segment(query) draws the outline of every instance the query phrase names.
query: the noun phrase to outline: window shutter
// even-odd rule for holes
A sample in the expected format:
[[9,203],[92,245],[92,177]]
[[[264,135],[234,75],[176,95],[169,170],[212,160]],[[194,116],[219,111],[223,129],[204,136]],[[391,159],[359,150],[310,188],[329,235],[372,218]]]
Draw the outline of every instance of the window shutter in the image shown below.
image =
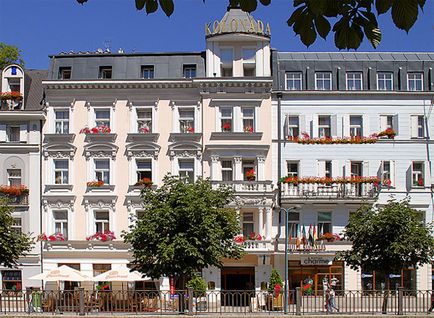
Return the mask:
[[396,168],[395,161],[392,161],[391,159],[390,164],[390,175],[391,185],[392,187],[396,187],[396,182],[395,184],[396,180],[395,176],[396,172],[395,174]]
[[381,115],[380,118],[380,131],[382,131],[386,130],[387,124],[387,116],[385,115]]
[[325,177],[325,161],[323,160],[318,160],[317,163],[317,176],[320,177]]
[[429,161],[425,161],[424,164],[424,168],[423,166],[424,172],[424,184],[426,187],[431,185],[432,183],[430,176],[429,165]]
[[339,160],[332,160],[332,177],[335,178],[339,176],[342,176],[342,169],[338,168],[340,167],[340,163]]
[[333,137],[337,137],[337,116],[336,114],[331,116],[331,136]]
[[362,119],[362,135],[367,137],[368,136],[371,134],[370,131],[369,115],[367,114],[363,114]]
[[299,132],[300,134],[304,132],[308,132],[305,130],[307,130],[306,125],[306,116],[304,115],[299,115]]
[[285,116],[283,128],[283,136],[286,141],[288,138],[288,130],[289,120],[289,116],[287,113]]
[[27,124],[21,124],[20,127],[20,141],[23,142],[27,142]]
[[381,181],[383,173],[384,169],[384,161],[380,161],[380,164],[377,171],[377,179],[378,177]]
[[342,133],[343,131],[343,137],[349,137],[350,135],[350,119],[349,115],[344,115],[343,118],[343,128]]
[[417,138],[418,136],[418,117],[417,115],[413,115],[412,114],[410,123],[411,125],[411,138]]
[[369,161],[363,161],[363,171],[362,175],[365,176],[370,176],[369,169]]
[[351,162],[350,160],[346,160],[345,163],[343,176],[346,177],[350,177],[351,175]]
[[312,120],[312,125],[310,135],[313,138],[318,137],[318,115],[316,114],[314,114]]
[[4,142],[7,141],[7,134],[6,130],[7,128],[5,124],[0,124],[0,142]]
[[410,192],[412,188],[412,164],[411,161],[406,172],[406,188],[407,192]]
[[399,121],[398,114],[394,114],[396,115],[393,115],[393,120],[392,125],[393,123],[393,128],[397,136],[399,133]]

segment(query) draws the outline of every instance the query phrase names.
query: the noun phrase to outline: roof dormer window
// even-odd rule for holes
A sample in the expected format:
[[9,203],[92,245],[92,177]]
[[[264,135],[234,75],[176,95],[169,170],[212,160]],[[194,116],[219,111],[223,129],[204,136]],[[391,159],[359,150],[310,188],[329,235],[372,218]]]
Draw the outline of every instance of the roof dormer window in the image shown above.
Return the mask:
[[100,66],[99,71],[99,78],[102,79],[111,79],[112,77],[112,67],[110,66]]
[[255,67],[256,61],[256,51],[253,49],[243,49],[242,53],[243,57],[243,76],[251,77],[256,75]]
[[71,67],[59,67],[58,79],[65,80],[67,79],[71,79],[71,71],[72,73]]

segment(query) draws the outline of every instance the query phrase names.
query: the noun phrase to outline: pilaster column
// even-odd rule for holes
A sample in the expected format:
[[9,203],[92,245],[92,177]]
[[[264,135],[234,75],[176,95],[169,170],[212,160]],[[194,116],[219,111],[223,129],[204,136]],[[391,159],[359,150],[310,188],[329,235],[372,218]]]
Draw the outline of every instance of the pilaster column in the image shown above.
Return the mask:
[[266,221],[265,225],[266,233],[266,239],[269,240],[271,239],[272,231],[272,209],[271,207],[267,207],[266,210]]
[[243,180],[242,175],[242,157],[234,157],[234,179],[235,181],[239,181]]
[[259,227],[258,232],[261,236],[264,236],[264,209],[265,208],[261,207],[259,208],[258,209],[258,220],[259,218],[258,227]]
[[258,156],[257,159],[257,178],[256,180],[260,181],[264,181],[265,179],[265,156]]
[[237,208],[235,209],[236,211],[237,218],[241,229],[242,227],[242,222],[241,217],[240,208]]
[[215,181],[219,181],[221,180],[221,176],[219,179],[218,172],[218,165],[219,157],[214,155],[212,156],[211,157],[211,180]]

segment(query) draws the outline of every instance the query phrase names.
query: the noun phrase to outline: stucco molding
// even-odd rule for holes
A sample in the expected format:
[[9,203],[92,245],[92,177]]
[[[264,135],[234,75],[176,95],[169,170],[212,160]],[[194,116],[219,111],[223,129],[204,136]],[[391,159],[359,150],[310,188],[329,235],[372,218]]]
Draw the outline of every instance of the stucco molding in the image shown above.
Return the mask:
[[74,203],[76,198],[75,196],[65,195],[67,196],[46,197],[45,196],[42,200],[42,204],[45,212],[48,212],[49,210],[56,209],[65,209],[74,212]]

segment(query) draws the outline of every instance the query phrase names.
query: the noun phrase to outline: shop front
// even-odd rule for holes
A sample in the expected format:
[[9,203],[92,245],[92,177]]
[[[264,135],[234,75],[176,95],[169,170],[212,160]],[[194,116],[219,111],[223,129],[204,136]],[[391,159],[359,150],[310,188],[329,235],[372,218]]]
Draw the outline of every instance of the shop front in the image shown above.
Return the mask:
[[386,278],[386,274],[378,272],[367,272],[362,270],[361,278],[362,284],[362,291],[379,290],[396,290],[400,287],[402,287],[406,290],[416,290],[416,269],[404,269],[396,273],[389,274],[388,281]]

